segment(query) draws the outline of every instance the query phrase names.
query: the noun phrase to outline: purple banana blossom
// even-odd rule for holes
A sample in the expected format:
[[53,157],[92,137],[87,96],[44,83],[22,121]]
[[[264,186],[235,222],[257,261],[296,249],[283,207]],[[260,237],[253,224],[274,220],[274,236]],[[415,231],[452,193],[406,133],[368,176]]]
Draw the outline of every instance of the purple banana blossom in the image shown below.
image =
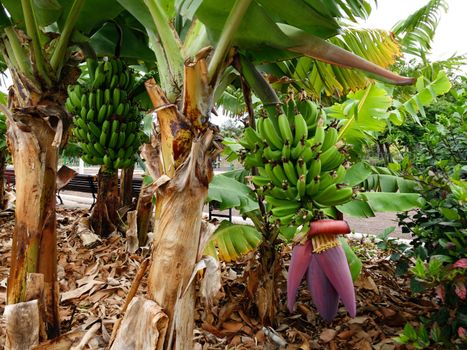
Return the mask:
[[339,296],[336,290],[324,273],[315,257],[310,262],[307,273],[307,285],[314,303],[321,316],[328,322],[332,321],[337,314],[339,300]]
[[287,293],[288,299],[287,306],[290,312],[294,311],[294,308],[298,289],[303,278],[308,268],[308,264],[307,262],[311,260],[312,252],[311,240],[309,240],[304,244],[297,244],[293,249],[290,262],[287,281]]
[[[288,300],[287,304],[289,311],[293,312],[298,288],[306,272],[308,287],[315,305],[322,317],[329,322],[336,316],[338,307],[338,300],[341,299],[351,318],[356,316],[356,305],[354,287],[345,254],[337,239],[337,234],[349,233],[350,229],[342,229],[349,226],[343,221],[326,220],[323,222],[317,221],[313,233],[308,235],[310,237],[305,244],[296,245],[293,250],[288,275],[287,286]],[[331,234],[328,224],[339,228],[335,234]]]

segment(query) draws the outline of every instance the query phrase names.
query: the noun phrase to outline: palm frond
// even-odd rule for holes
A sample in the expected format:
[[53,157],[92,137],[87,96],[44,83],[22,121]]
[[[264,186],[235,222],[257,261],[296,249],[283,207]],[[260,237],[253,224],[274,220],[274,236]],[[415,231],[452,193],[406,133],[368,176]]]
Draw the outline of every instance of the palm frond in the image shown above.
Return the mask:
[[[318,98],[323,94],[328,96],[335,95],[340,96],[348,92],[366,87],[372,80],[365,75],[360,71],[341,67],[329,64],[306,57],[301,57],[297,62],[293,76],[300,88],[304,90],[310,95]],[[392,34],[384,30],[366,29],[354,29],[350,28],[345,30],[342,34],[329,40],[335,45],[345,49],[378,65],[385,68],[395,63],[396,60],[401,54],[399,46]]]
[[404,52],[421,57],[431,50],[431,44],[433,40],[442,12],[446,12],[448,8],[447,2],[444,0],[430,0],[427,4],[416,11],[404,20],[400,21],[394,26],[392,30],[398,38]]

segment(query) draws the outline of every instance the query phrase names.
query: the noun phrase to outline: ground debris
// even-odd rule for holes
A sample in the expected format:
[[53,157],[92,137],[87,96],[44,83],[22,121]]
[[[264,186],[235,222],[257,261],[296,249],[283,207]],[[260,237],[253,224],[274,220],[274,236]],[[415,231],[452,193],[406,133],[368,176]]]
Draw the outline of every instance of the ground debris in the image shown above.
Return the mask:
[[[407,321],[413,321],[421,314],[428,314],[435,306],[429,298],[417,300],[411,295],[408,281],[395,276],[395,268],[391,261],[371,244],[362,249],[365,261],[361,277],[356,283],[357,309],[357,318],[350,319],[342,305],[335,320],[328,324],[320,318],[310,299],[304,284],[298,293],[296,313],[290,314],[286,307],[286,270],[290,256],[290,246],[282,251],[283,265],[274,283],[280,298],[276,304],[277,314],[273,324],[261,324],[259,311],[248,296],[257,289],[258,278],[249,267],[254,256],[250,255],[237,263],[221,264],[221,290],[208,298],[200,292],[198,280],[198,297],[195,313],[194,349],[376,349],[381,350],[404,349],[392,340],[402,329]],[[84,246],[77,229],[81,219],[87,215],[87,210],[58,208],[57,212],[58,248],[58,275],[61,296],[60,311],[62,333],[81,331],[95,324],[101,324],[83,349],[105,349],[108,345],[114,324],[123,317],[122,310],[136,274],[147,257],[147,250],[128,253],[124,237],[116,234],[102,240],[99,245],[91,248]],[[15,216],[0,216],[0,316],[0,345],[5,344],[5,321],[3,315],[6,297],[6,280],[10,263],[11,236]],[[141,280],[136,295],[144,296],[146,288],[146,277]]]

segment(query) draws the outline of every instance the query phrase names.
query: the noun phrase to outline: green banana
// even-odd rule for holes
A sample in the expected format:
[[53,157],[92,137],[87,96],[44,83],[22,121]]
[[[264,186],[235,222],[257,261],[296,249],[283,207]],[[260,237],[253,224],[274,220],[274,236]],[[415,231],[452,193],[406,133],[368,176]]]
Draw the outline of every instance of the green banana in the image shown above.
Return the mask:
[[89,121],[88,126],[93,135],[97,138],[99,138],[101,134],[101,130],[92,122],[90,122]]
[[81,95],[78,95],[77,90],[76,88],[75,88],[68,93],[69,97],[70,100],[75,109],[81,108]]
[[254,149],[254,147],[258,144],[262,144],[262,139],[254,129],[250,127],[247,127],[244,131],[243,137],[242,138],[246,143],[249,147],[250,149]]
[[125,145],[124,143],[125,148],[127,148],[131,146],[132,145],[136,138],[136,134],[132,133],[131,135],[130,133],[125,141]]
[[324,140],[321,147],[321,151],[324,152],[330,148],[330,147],[335,145],[337,141],[338,136],[338,132],[336,128],[332,127],[330,127],[325,131],[325,135]]
[[293,144],[296,145],[301,141],[307,139],[308,135],[308,127],[305,120],[301,114],[299,113],[294,116],[295,131],[294,132],[294,139]]
[[114,106],[115,112],[115,114],[118,116],[124,116],[123,112],[124,114],[125,105],[124,103],[120,103],[117,107],[116,109]]
[[104,147],[106,147],[108,136],[108,134],[107,133],[103,131],[100,135],[99,139],[99,143]]
[[288,215],[295,214],[295,213],[300,206],[300,204],[298,203],[293,203],[293,202],[286,205],[278,207],[272,208],[271,210],[274,216],[279,217],[284,217]]
[[333,206],[342,204],[349,201],[353,194],[353,191],[351,187],[346,187],[339,189],[336,185],[332,185],[321,191],[313,197],[313,201],[319,205],[324,206]]
[[300,140],[298,144],[294,146],[291,150],[291,157],[293,160],[297,160],[305,149],[306,141],[304,140]]
[[333,145],[327,150],[320,155],[322,170],[323,171],[327,171],[336,169],[339,165],[341,165],[345,158],[339,151],[335,145]]
[[272,205],[272,207],[278,207],[287,206],[294,203],[287,199],[280,199],[276,197],[268,195],[267,196],[266,194],[265,199],[267,203]]
[[266,163],[268,164],[265,164],[264,168],[267,175],[270,179],[274,185],[279,187],[282,185],[282,181],[276,178],[276,177],[273,172],[271,163]]
[[296,166],[297,174],[299,177],[302,175],[306,176],[308,172],[307,165],[302,158],[298,158],[300,159],[296,162]]
[[104,68],[102,62],[99,62],[96,68],[94,76],[94,80],[92,84],[92,88],[95,89],[99,88],[105,81],[105,77]]
[[102,124],[104,121],[106,117],[107,111],[107,106],[108,105],[104,104],[100,107],[98,114],[97,121],[98,124]]
[[104,93],[101,89],[97,89],[96,91],[95,89],[96,99],[96,110],[99,110],[102,105],[103,105],[104,101]]
[[95,93],[91,91],[88,95],[88,108],[91,110],[95,108],[96,108],[96,95]]
[[307,182],[309,183],[314,180],[316,176],[320,175],[321,171],[321,161],[319,157],[316,158],[312,160],[308,169]]
[[275,149],[280,150],[281,150],[283,145],[283,141],[277,132],[271,119],[270,118],[266,118],[263,123],[264,123],[264,129],[265,135],[264,135],[270,146],[271,147],[275,147]]
[[281,160],[282,155],[282,151],[280,150],[272,150],[270,146],[268,146],[263,149],[263,154],[266,159],[272,161],[277,161]]
[[[123,147],[124,144],[126,139],[126,135],[124,131],[120,131],[119,134],[118,139],[117,148],[119,148]],[[123,123],[122,126],[124,125]]]
[[273,187],[272,189],[267,192],[273,197],[283,200],[287,200],[291,199],[288,194],[284,189],[276,187]]
[[312,197],[319,191],[319,181],[315,181],[314,179],[306,185],[306,192],[307,196]]
[[287,117],[285,114],[281,114],[280,116],[279,114],[278,121],[279,131],[283,141],[287,143],[288,145],[292,145],[294,139],[292,131]]
[[308,126],[311,126],[316,124],[318,116],[318,108],[316,104],[310,100],[306,100],[304,101],[300,101],[299,105],[298,103],[298,108],[300,112],[304,117],[306,121]]
[[[269,184],[270,184],[271,180],[270,181],[269,177],[259,176],[253,176],[251,179],[252,183],[258,186],[265,186]],[[276,186],[275,188],[277,188]]]
[[318,150],[320,150],[324,141],[325,135],[325,130],[323,126],[321,125],[320,125],[316,127],[315,133],[313,137],[310,141],[310,143],[315,146],[316,146],[318,152]]
[[94,121],[95,115],[95,110],[93,109],[89,109],[91,110],[88,110],[86,117],[86,122],[90,122]]
[[121,101],[120,98],[121,94],[120,93],[120,89],[118,88],[114,88],[113,90],[112,99],[112,103],[115,110],[116,110]]
[[287,181],[287,178],[283,169],[281,165],[278,164],[273,167],[273,173],[280,182],[281,180],[281,184],[283,181]]
[[285,161],[282,165],[284,170],[284,172],[287,178],[292,185],[294,185],[297,183],[298,179],[296,172],[296,170],[294,164],[290,161],[286,162]]
[[94,143],[93,146],[99,156],[103,156],[105,155],[105,151],[103,146],[99,143]]
[[298,193],[298,197],[302,200],[305,196],[306,190],[306,180],[305,175],[300,175],[296,185]]
[[108,105],[109,104],[111,104],[111,93],[110,88],[109,90],[108,88],[104,90],[104,103]]
[[106,154],[103,157],[103,159],[104,165],[108,167],[109,168],[113,167],[112,166],[112,162],[110,157]]
[[289,143],[285,143],[283,146],[282,151],[282,155],[281,160],[284,161],[288,161],[290,159],[291,155],[291,147]]

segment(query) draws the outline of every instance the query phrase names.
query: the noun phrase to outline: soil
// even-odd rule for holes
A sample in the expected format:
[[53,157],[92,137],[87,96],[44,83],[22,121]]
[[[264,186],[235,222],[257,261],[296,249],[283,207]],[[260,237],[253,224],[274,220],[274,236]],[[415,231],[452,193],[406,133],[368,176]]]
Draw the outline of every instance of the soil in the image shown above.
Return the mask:
[[[406,322],[415,323],[420,315],[428,315],[436,305],[436,300],[430,295],[413,297],[406,279],[395,277],[395,268],[386,253],[377,250],[371,242],[363,240],[351,242],[364,265],[360,278],[355,282],[357,299],[357,317],[350,318],[343,307],[339,308],[338,316],[330,323],[325,323],[319,316],[304,285],[299,293],[296,312],[290,314],[286,308],[286,280],[288,262],[290,258],[290,246],[285,246],[280,253],[283,263],[277,276],[278,310],[274,324],[265,325],[260,322],[256,306],[250,303],[246,276],[258,258],[252,253],[235,263],[221,263],[222,288],[208,306],[199,295],[195,319],[194,349],[364,349],[388,350],[408,348],[398,344],[392,339],[400,333]],[[127,252],[125,239],[115,233],[92,248],[84,247],[78,233],[78,223],[81,217],[88,215],[88,209],[67,209],[59,208],[57,214],[59,245],[59,280],[62,299],[60,305],[61,328],[63,333],[88,328],[97,322],[101,325],[87,344],[86,349],[104,349],[108,344],[113,325],[121,315],[121,310],[137,270],[148,254],[149,248],[139,249],[134,255]],[[11,234],[14,222],[13,213],[4,212],[0,219],[0,315],[4,312],[6,292],[6,280],[10,263]],[[3,315],[0,319],[0,345],[5,341]],[[143,277],[138,294],[144,295],[147,281]]]

